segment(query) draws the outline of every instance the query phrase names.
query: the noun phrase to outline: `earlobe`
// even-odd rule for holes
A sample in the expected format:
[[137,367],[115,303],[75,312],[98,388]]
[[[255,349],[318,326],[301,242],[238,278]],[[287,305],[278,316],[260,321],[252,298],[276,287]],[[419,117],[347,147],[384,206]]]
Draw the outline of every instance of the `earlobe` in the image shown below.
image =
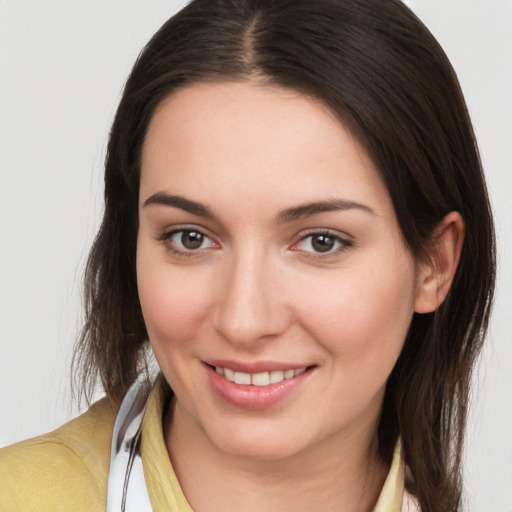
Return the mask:
[[415,313],[429,313],[437,310],[445,299],[450,289],[459,262],[465,235],[465,225],[460,213],[454,211],[446,215],[435,229],[429,251],[429,261],[422,262],[418,265],[417,286],[415,304]]

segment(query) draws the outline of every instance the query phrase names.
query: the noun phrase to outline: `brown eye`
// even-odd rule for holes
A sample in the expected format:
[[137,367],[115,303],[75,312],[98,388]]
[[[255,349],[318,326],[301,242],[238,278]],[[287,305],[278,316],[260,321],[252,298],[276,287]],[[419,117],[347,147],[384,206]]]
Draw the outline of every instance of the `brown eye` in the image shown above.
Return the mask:
[[334,248],[336,240],[334,237],[327,235],[319,234],[311,236],[311,245],[314,250],[321,253],[328,252]]
[[305,253],[309,253],[312,257],[316,255],[335,256],[335,255],[352,246],[352,242],[348,239],[342,238],[341,236],[328,232],[318,232],[316,233],[311,233],[305,236],[299,241],[295,247],[295,250],[299,250]]
[[167,249],[176,254],[183,254],[199,253],[204,250],[214,249],[216,246],[215,242],[205,234],[200,231],[193,229],[181,229],[167,233],[164,233],[159,239]]
[[201,233],[193,231],[182,231],[181,238],[181,243],[184,248],[190,250],[194,250],[200,248],[203,243],[205,236]]

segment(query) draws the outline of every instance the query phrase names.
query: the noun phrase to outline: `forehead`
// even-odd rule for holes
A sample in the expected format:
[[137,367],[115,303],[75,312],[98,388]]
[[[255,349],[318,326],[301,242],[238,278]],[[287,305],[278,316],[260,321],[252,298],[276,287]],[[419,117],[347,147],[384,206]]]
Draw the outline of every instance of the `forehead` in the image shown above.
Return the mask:
[[287,201],[300,202],[320,195],[324,197],[334,195],[357,201],[363,199],[388,206],[389,198],[378,172],[366,152],[343,123],[320,101],[290,89],[246,83],[199,83],[188,86],[170,95],[156,109],[148,129],[142,153],[141,195],[171,188],[173,193],[189,193],[191,186],[204,199],[208,192],[220,194],[228,189],[239,196],[245,194],[254,201],[260,192],[266,203],[279,198],[285,188]]

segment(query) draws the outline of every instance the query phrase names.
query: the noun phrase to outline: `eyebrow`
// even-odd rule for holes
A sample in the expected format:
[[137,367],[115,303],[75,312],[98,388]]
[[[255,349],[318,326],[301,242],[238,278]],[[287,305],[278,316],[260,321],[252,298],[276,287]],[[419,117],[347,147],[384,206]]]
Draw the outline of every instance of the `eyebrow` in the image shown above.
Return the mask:
[[[306,203],[286,209],[280,212],[277,217],[277,223],[280,224],[295,221],[307,217],[322,213],[357,209],[375,215],[375,213],[369,206],[359,203],[343,199],[332,198],[324,201],[318,201]],[[170,195],[164,192],[157,192],[149,197],[144,203],[144,207],[152,205],[160,205],[178,208],[195,215],[211,219],[216,219],[216,216],[209,207],[201,203],[191,200],[179,195]]]
[[195,215],[208,218],[214,219],[215,215],[211,209],[205,205],[178,195],[170,195],[163,192],[157,192],[149,197],[144,203],[144,207],[151,205],[159,205],[175,207]]
[[328,212],[341,211],[354,209],[358,209],[370,214],[375,215],[375,213],[369,206],[359,203],[342,199],[333,198],[323,201],[312,202],[289,208],[284,210],[278,215],[277,220],[278,223],[283,223],[290,222],[318,214]]

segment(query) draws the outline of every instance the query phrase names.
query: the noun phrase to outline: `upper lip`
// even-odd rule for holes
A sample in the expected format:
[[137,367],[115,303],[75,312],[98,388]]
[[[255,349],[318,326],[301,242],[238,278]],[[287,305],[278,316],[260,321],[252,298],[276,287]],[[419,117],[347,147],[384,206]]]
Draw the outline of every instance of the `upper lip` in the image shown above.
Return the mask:
[[298,370],[296,369],[306,368],[312,365],[300,363],[292,363],[273,361],[263,361],[245,362],[233,360],[217,359],[204,361],[207,365],[218,367],[231,369],[232,370],[238,372],[253,374],[274,371]]

